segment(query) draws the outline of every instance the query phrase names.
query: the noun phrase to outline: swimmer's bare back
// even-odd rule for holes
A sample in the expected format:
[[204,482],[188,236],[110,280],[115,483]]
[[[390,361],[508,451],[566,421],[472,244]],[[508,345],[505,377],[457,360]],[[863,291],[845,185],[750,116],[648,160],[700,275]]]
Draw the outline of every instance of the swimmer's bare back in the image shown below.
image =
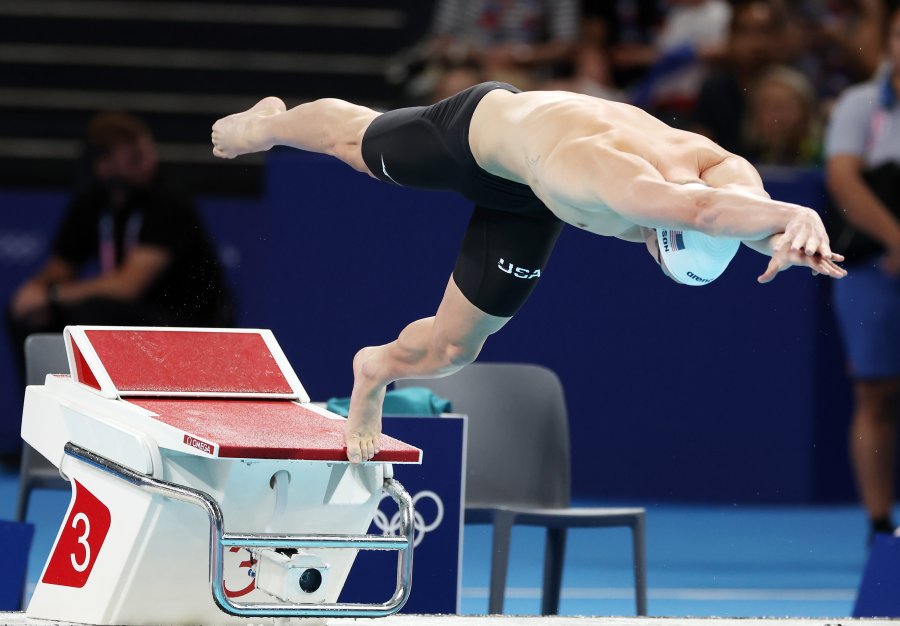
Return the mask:
[[[803,208],[770,201],[757,171],[746,160],[727,151],[701,135],[672,128],[635,106],[568,92],[555,91],[514,93],[498,89],[487,94],[476,109],[470,128],[470,143],[475,160],[488,172],[529,185],[543,202],[564,221],[601,235],[621,236],[636,232],[637,227],[679,226],[707,231],[700,223],[677,223],[680,217],[671,213],[677,206],[646,207],[647,203],[671,201],[675,194],[690,196],[681,184],[700,181],[710,188],[733,190],[748,210]],[[710,234],[734,235],[746,239],[760,239],[773,233],[763,224],[754,232],[730,232],[726,223],[723,232]],[[662,186],[635,184],[652,182],[677,184],[679,189],[657,194]],[[750,195],[766,202],[745,199]]]
[[[485,96],[476,111],[470,129],[470,141],[474,155],[481,166],[498,175],[521,177],[520,183],[535,178],[534,171],[543,157],[549,156],[555,150],[581,142],[609,148],[643,159],[666,180],[677,183],[702,182],[712,186],[725,181],[707,180],[703,176],[715,176],[715,166],[734,156],[707,138],[697,134],[673,128],[635,106],[569,92],[545,91],[514,93],[504,90],[494,90]],[[761,186],[760,179],[751,165],[743,172],[749,176],[748,183]],[[526,171],[522,171],[522,155],[527,163]]]

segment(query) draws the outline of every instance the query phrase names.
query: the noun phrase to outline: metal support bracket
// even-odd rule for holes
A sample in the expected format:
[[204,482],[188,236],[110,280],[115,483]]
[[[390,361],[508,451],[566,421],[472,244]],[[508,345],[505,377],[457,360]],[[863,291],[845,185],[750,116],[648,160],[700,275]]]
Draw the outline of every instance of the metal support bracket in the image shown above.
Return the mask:
[[[199,506],[207,512],[210,528],[209,577],[213,598],[218,607],[227,614],[242,617],[382,617],[398,612],[408,599],[411,587],[414,529],[414,509],[412,500],[402,485],[392,478],[385,478],[383,488],[398,505],[400,512],[400,532],[399,536],[313,534],[309,535],[233,533],[225,533],[223,516],[220,506],[212,497],[201,491],[154,478],[135,471],[70,442],[65,445],[66,454],[148,492]],[[225,596],[223,566],[225,549],[233,547],[254,548],[312,548],[374,550],[393,550],[398,551],[397,582],[394,594],[387,602],[377,604],[337,603],[235,603]]]

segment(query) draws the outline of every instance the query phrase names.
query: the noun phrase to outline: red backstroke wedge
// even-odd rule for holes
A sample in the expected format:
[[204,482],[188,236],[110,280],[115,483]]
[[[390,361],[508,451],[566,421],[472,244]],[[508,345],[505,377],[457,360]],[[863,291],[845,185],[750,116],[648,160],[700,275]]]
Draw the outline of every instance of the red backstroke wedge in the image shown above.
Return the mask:
[[196,395],[275,397],[305,399],[305,393],[270,330],[167,329],[79,327],[70,327],[66,332],[68,342],[71,346],[70,360],[76,380],[119,396],[134,395]]

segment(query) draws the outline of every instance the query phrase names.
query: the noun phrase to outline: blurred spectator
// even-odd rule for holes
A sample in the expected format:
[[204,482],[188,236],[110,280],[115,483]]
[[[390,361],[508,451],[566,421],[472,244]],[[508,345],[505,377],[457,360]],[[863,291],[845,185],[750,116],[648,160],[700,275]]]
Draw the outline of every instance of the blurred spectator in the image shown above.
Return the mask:
[[433,99],[438,100],[485,80],[498,80],[512,83],[523,89],[534,88],[539,82],[553,78],[559,67],[571,64],[579,33],[579,5],[577,0],[440,0],[437,5],[432,40],[429,47],[433,76]]
[[618,54],[618,61],[644,65],[649,69],[639,84],[632,99],[633,103],[662,117],[669,123],[678,124],[693,108],[700,85],[705,73],[705,63],[711,60],[720,59],[724,56],[731,13],[730,5],[724,0],[666,0],[669,7],[660,30],[652,46],[646,47],[623,47]]
[[882,61],[882,35],[885,20],[883,0],[825,0],[822,14],[817,21],[819,26],[817,44],[814,51],[822,65],[820,79],[820,95],[828,100],[832,100],[848,85],[871,79]]
[[847,86],[871,78],[881,62],[880,34],[884,23],[883,0],[778,0],[783,2],[787,18],[786,25],[787,36],[782,39],[777,54],[779,61],[803,72],[811,82],[820,100],[820,111],[826,113],[835,99]]
[[575,55],[571,77],[552,80],[540,84],[540,89],[570,91],[614,101],[626,101],[626,94],[613,83],[612,71],[609,57],[604,50],[591,46],[579,46]]
[[776,61],[779,44],[785,33],[786,20],[780,4],[763,0],[752,0],[738,3],[733,7],[726,55],[722,67],[710,73],[702,84],[694,112],[692,129],[711,138],[727,150],[747,157],[749,150],[743,136],[748,108],[747,93]]
[[759,165],[782,166],[812,166],[821,164],[821,137],[818,104],[812,85],[801,72],[783,66],[775,66],[764,74],[752,91],[748,121],[745,133],[749,159]]
[[[87,159],[92,174],[89,187],[75,195],[56,234],[50,257],[42,269],[15,292],[8,306],[9,333],[21,372],[24,337],[33,332],[57,332],[68,324],[219,326],[231,324],[231,308],[214,248],[209,241],[190,200],[167,189],[157,176],[158,157],[154,139],[145,124],[131,114],[110,112],[97,114],[89,123],[86,140]],[[95,275],[82,276],[83,268],[98,265]]]
[[630,86],[642,77],[654,54],[656,36],[664,17],[662,0],[583,0],[583,20],[588,33],[592,27],[596,33],[598,23],[605,34],[603,41],[608,51],[614,84],[621,87]]
[[838,212],[850,227],[833,234],[833,247],[840,252],[846,250],[851,267],[848,277],[833,286],[834,306],[849,359],[849,370],[854,382],[855,405],[850,434],[850,444],[859,491],[874,532],[890,532],[894,526],[891,515],[895,489],[897,422],[900,417],[900,100],[900,8],[895,4],[889,14],[887,45],[889,63],[884,73],[874,81],[848,89],[836,103],[826,137],[827,182]]
[[615,85],[611,57],[611,42],[616,22],[615,13],[615,2],[602,1],[584,2],[582,9],[581,37],[574,54],[571,76],[546,81],[539,86],[543,89],[572,91],[606,99],[620,101],[624,100],[624,93]]

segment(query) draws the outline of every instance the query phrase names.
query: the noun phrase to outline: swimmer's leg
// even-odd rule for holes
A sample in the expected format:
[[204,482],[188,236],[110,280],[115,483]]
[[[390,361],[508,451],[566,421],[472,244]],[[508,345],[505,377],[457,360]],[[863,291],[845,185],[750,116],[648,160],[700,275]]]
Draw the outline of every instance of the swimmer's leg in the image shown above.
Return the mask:
[[353,463],[370,459],[378,451],[381,428],[381,411],[386,385],[398,379],[411,378],[434,378],[449,375],[475,360],[488,336],[500,330],[511,318],[489,315],[470,303],[451,278],[448,284],[442,301],[435,316],[413,322],[402,331],[397,340],[381,346],[364,348],[357,353],[353,363],[354,379],[348,420],[345,427],[345,439],[349,458]]
[[212,126],[213,155],[225,158],[232,158],[244,154],[269,150],[272,146],[281,145],[337,157],[358,171],[370,173],[363,160],[360,150],[361,140],[370,122],[380,114],[374,110],[337,99],[328,98],[305,103],[288,110],[280,99],[268,96],[246,111],[220,119]]

